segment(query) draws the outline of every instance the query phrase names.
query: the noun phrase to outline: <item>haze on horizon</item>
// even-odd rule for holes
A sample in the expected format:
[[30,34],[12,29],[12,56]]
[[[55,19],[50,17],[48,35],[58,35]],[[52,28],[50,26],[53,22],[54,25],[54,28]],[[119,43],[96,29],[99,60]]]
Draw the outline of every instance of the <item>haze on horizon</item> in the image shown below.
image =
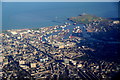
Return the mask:
[[119,2],[120,0],[0,0],[3,2]]

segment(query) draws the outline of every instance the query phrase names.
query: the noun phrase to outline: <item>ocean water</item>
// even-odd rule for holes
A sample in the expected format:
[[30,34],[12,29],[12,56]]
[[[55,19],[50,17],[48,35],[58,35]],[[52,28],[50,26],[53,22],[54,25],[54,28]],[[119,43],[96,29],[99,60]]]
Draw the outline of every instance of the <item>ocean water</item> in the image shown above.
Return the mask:
[[64,24],[62,23],[66,22],[67,18],[80,15],[80,14],[85,13],[94,15],[102,17],[111,18],[117,18],[118,16],[118,3],[116,2],[3,2],[2,5],[2,30],[17,29],[32,28],[41,27],[45,27],[50,26]]

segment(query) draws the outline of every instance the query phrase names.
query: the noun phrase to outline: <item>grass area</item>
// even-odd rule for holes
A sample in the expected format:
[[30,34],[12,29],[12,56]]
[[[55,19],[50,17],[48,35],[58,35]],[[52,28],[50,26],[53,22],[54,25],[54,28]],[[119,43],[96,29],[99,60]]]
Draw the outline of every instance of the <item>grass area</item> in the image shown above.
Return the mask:
[[2,30],[4,31],[0,32],[1,33],[10,33],[6,30]]
[[98,17],[91,15],[87,14],[85,15],[81,15],[76,17],[72,17],[68,19],[71,20],[77,23],[81,23],[86,24],[91,23],[95,21],[97,21],[103,19],[103,18]]
[[40,30],[40,28],[32,28],[32,30]]

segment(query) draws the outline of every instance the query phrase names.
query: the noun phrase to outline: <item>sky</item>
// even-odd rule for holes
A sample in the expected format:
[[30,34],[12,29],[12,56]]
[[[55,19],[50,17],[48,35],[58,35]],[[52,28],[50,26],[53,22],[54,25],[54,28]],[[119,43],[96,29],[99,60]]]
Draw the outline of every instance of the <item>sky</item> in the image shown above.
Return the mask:
[[120,0],[0,0],[3,2],[116,2],[120,1]]
[[[2,29],[2,4],[0,2],[0,33]],[[0,38],[0,40],[1,40],[1,39]]]

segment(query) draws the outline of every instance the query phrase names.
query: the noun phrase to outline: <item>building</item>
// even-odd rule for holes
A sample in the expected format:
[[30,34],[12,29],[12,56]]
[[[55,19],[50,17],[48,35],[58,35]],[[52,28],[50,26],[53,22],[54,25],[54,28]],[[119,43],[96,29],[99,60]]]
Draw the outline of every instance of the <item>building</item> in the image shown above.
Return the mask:
[[19,64],[25,64],[25,62],[26,61],[23,60],[19,61]]
[[78,64],[77,67],[80,68],[84,65],[81,64]]
[[31,68],[36,68],[36,63],[31,63]]
[[114,24],[119,24],[120,22],[118,21],[113,21]]

